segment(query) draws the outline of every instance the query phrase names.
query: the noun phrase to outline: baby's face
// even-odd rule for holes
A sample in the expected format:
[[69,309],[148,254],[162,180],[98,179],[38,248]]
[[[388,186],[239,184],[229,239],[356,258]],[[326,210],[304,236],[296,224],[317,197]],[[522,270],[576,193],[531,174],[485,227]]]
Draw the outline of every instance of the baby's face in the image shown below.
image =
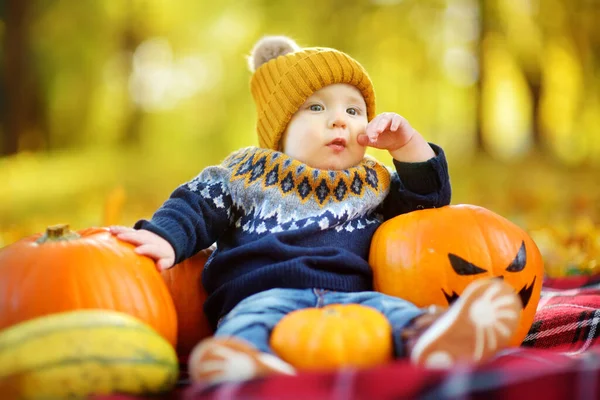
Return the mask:
[[334,84],[325,87],[312,94],[298,110],[291,119],[282,137],[282,151],[289,156],[317,169],[337,170],[345,169],[358,165],[364,157],[366,148],[358,144],[357,135],[364,133],[368,123],[366,104],[359,90],[354,86],[347,84]]

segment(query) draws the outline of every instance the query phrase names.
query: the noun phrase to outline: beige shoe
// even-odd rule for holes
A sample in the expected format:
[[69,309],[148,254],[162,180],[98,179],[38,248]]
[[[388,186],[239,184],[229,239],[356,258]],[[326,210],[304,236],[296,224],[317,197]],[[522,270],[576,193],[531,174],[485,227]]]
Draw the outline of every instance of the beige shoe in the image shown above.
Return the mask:
[[412,363],[433,368],[447,368],[458,362],[481,362],[491,357],[499,350],[507,347],[518,326],[522,306],[520,298],[515,293],[513,288],[499,279],[476,280],[466,288],[458,300],[454,303],[443,313],[432,313],[436,317],[416,337],[409,341],[408,350]]
[[293,367],[279,358],[271,354],[261,352],[246,342],[234,337],[219,337],[205,339],[195,346],[190,355],[188,363],[188,370],[190,378],[193,382],[202,382],[208,384],[215,384],[223,382],[243,381],[274,374],[294,375],[295,371]]

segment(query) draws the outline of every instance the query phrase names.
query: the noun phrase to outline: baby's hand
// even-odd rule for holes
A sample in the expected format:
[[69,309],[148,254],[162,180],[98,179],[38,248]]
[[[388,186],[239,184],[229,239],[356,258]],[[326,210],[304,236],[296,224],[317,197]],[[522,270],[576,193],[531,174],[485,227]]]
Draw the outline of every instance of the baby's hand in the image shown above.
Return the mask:
[[369,146],[380,149],[384,149],[392,152],[402,147],[412,139],[416,132],[405,118],[395,113],[387,112],[378,115],[368,123],[365,134],[358,135],[358,141],[360,145]]
[[170,268],[174,265],[175,259],[175,252],[169,242],[156,234],[147,230],[136,230],[132,228],[117,226],[111,226],[109,229],[111,233],[121,240],[132,244],[136,246],[134,251],[138,254],[148,256],[154,260],[158,269],[162,270]]

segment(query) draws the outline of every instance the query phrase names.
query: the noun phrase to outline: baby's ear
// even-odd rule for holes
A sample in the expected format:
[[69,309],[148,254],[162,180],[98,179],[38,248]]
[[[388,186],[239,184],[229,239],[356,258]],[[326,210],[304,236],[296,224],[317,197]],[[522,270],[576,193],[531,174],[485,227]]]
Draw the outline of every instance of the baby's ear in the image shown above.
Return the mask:
[[251,71],[253,72],[266,62],[279,56],[300,50],[300,47],[291,39],[285,36],[266,36],[259,40],[255,45],[248,59],[248,64]]

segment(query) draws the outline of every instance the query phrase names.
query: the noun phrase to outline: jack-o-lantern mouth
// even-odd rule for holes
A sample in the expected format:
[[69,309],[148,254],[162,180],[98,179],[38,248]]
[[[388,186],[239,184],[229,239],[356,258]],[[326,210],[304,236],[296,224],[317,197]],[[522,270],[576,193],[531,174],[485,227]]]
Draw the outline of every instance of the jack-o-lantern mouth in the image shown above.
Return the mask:
[[[517,293],[521,300],[522,304],[522,308],[525,309],[529,303],[533,290],[536,280],[535,276],[530,285],[526,285]],[[450,296],[443,288],[442,291],[449,305],[455,302],[460,296],[453,291]],[[498,279],[504,279],[504,276],[499,276]]]

